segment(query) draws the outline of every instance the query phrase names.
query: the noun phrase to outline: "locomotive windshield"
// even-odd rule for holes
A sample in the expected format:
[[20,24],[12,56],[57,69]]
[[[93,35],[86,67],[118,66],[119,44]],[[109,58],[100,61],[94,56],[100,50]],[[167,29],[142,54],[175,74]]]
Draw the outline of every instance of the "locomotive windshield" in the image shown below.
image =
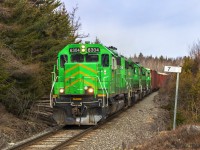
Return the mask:
[[99,58],[98,60],[98,55],[94,54],[88,54],[84,55],[80,54],[75,54],[71,55],[71,62],[84,62],[84,60],[87,62],[98,62]]
[[83,62],[84,60],[84,55],[80,54],[73,54],[75,55],[71,55],[71,62]]
[[86,57],[86,62],[98,62],[98,55],[92,54],[87,54]]

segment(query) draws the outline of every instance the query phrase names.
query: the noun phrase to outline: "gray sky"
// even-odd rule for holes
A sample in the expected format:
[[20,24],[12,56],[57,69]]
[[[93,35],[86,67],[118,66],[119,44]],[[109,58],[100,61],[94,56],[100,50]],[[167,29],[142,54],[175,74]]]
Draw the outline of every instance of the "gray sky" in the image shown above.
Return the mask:
[[97,36],[103,44],[107,46],[114,46],[118,48],[118,52],[126,56],[133,56],[136,52],[137,56],[141,51],[145,56],[149,55],[158,56],[162,55],[169,57],[176,57],[189,55],[190,47],[199,40],[200,36],[200,0],[106,0],[60,0],[65,3],[67,10],[71,11],[73,7],[78,6],[77,17],[81,18],[80,22],[82,25],[80,32],[91,35],[83,41],[94,41]]

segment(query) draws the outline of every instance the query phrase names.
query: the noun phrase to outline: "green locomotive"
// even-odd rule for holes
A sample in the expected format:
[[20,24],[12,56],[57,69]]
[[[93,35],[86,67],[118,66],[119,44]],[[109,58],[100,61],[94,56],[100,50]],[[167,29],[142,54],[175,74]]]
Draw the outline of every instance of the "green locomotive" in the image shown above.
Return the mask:
[[79,125],[94,125],[101,120],[125,107],[131,106],[136,101],[151,92],[151,79],[150,70],[145,68],[140,65],[129,60],[123,56],[119,55],[114,47],[106,47],[100,44],[93,44],[87,43],[85,44],[70,44],[68,45],[58,53],[57,63],[54,67],[52,78],[52,87],[50,97],[50,104],[53,109],[53,117],[58,124]]

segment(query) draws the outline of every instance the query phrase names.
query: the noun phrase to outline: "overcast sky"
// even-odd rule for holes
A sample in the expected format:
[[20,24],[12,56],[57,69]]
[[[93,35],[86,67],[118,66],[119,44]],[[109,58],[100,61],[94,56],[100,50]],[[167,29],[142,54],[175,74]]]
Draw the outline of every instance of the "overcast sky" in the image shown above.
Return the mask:
[[84,41],[94,41],[97,36],[103,44],[107,46],[114,46],[118,48],[118,52],[126,56],[133,56],[136,52],[137,56],[141,51],[145,56],[149,55],[158,56],[162,55],[169,57],[176,57],[189,55],[190,47],[200,39],[200,0],[60,0],[65,3],[67,10],[71,11],[73,7],[78,6],[77,17],[81,18],[80,22],[82,25],[80,32],[82,33],[89,34],[88,38],[84,39]]

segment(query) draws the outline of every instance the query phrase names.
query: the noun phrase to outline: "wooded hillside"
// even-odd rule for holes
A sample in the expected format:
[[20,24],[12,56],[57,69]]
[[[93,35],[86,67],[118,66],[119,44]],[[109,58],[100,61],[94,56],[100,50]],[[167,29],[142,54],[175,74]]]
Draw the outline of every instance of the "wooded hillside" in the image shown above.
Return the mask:
[[17,115],[21,115],[33,102],[42,96],[49,93],[51,85],[51,73],[53,64],[56,62],[56,58],[57,52],[69,43],[79,43],[85,35],[78,34],[78,31],[81,25],[75,16],[76,8],[70,13],[66,11],[64,4],[56,0],[1,0],[0,4],[0,71],[1,75],[0,80],[0,102],[7,106],[7,109]]
[[131,59],[135,62],[137,62],[141,64],[147,68],[151,68],[149,69],[155,70],[159,72],[164,72],[164,66],[169,65],[174,66],[182,64],[182,57],[178,58],[169,58],[162,56],[159,57],[155,56],[157,57],[150,56],[146,56],[141,53],[137,56],[135,53],[134,55]]

